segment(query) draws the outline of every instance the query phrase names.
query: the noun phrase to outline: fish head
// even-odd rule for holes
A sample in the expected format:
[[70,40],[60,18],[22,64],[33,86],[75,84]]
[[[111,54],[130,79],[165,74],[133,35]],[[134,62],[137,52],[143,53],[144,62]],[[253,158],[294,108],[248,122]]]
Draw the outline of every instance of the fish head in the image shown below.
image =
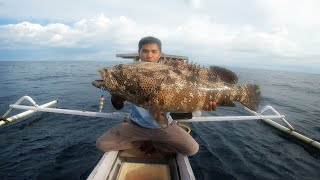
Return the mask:
[[142,107],[148,107],[148,102],[151,96],[157,92],[162,81],[166,78],[166,73],[163,72],[168,68],[166,66],[155,63],[143,62],[138,63],[120,64],[111,67],[99,69],[101,76],[101,80],[97,80],[92,82],[93,85],[98,88],[104,88],[112,95],[120,97],[125,100]]
[[114,69],[112,68],[104,68],[99,70],[100,73],[102,78],[102,82],[105,89],[106,88],[110,93],[118,91],[119,87],[119,78],[118,71],[114,71]]
[[92,85],[98,88],[104,88],[110,92],[112,92],[117,91],[118,85],[119,87],[118,82],[116,76],[115,76],[113,71],[112,68],[102,68],[104,69],[100,69],[99,71],[101,75],[102,79],[98,80],[96,80],[92,81]]
[[93,82],[92,80],[92,85],[95,87],[99,88],[100,90],[103,86],[105,89],[105,84],[104,80],[94,80]]

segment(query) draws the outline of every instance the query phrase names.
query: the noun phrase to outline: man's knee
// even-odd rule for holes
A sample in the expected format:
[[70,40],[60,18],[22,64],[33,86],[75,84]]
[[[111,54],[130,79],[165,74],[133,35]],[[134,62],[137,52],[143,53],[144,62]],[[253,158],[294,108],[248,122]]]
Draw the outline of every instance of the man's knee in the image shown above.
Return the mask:
[[101,137],[97,139],[96,142],[96,147],[100,150],[104,152],[107,152],[112,151],[112,146],[106,141],[104,141]]
[[198,143],[194,143],[188,147],[184,152],[181,153],[186,156],[190,156],[194,155],[198,152],[199,148],[199,144]]

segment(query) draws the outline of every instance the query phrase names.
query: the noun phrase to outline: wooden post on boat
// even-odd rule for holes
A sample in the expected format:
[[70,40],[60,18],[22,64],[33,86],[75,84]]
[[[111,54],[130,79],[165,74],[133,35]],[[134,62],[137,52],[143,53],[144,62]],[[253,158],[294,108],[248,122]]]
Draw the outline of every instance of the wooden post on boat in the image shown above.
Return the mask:
[[[170,54],[162,54],[160,58],[160,60],[168,59],[169,60],[182,60],[188,62],[189,58],[186,56],[168,55]],[[136,62],[139,61],[139,54],[137,53],[131,53],[129,54],[116,54],[116,57],[120,57],[126,59],[133,59],[135,63]]]

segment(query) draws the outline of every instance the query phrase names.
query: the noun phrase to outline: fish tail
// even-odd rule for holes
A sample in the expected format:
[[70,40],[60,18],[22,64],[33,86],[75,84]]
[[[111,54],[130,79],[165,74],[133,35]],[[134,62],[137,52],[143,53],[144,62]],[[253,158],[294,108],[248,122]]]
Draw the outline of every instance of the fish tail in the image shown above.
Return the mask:
[[260,101],[260,94],[261,94],[260,90],[260,86],[251,84],[247,84],[247,85],[238,86],[234,89],[234,93],[231,94],[234,94],[233,101],[235,101],[239,102],[244,106],[250,109],[251,110],[256,111],[258,108]]

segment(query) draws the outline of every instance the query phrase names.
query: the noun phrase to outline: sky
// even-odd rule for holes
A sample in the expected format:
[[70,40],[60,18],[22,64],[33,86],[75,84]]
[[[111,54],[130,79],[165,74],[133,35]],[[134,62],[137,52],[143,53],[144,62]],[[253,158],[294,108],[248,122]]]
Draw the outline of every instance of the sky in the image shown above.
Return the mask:
[[165,0],[157,1],[137,0],[133,1],[125,0],[93,0],[89,1],[69,0],[0,0],[0,61],[71,61],[75,60],[88,61],[111,61],[116,60],[115,53],[136,53],[138,41],[144,36],[155,36],[163,42],[163,52],[168,54],[188,56],[190,60],[199,64],[252,68],[320,73],[320,0],[244,0],[240,1],[228,0]]

